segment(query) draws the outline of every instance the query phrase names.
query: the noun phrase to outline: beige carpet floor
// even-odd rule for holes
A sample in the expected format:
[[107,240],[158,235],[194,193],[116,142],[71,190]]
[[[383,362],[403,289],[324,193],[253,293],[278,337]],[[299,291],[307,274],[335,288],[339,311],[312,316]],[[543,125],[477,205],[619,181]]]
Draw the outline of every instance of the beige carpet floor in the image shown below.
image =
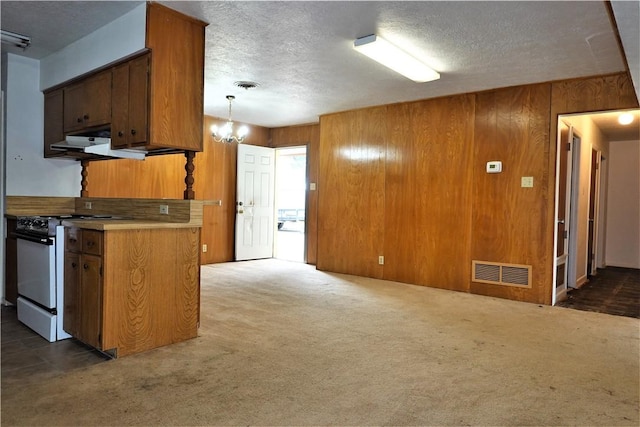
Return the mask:
[[639,319],[523,303],[409,285],[316,271],[313,266],[274,260],[207,265],[202,268],[202,306],[200,336],[190,341],[72,371],[64,375],[34,376],[22,383],[6,385],[2,391],[2,425],[459,425],[639,425]]

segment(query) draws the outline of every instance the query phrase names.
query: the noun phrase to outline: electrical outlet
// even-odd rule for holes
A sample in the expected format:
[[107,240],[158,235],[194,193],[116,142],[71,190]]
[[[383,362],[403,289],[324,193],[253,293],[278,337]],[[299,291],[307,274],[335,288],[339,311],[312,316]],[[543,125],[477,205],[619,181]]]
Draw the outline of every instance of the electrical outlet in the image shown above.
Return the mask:
[[379,265],[384,265],[384,256],[379,256],[379,257],[378,261]]
[[526,188],[532,188],[533,186],[533,177],[522,177],[521,180],[521,187]]
[[207,244],[203,244],[202,247],[202,252],[205,253],[206,253],[208,249]]
[[87,209],[92,209],[92,202],[84,202],[84,208]]
[[160,205],[159,213],[162,214],[166,214],[168,215],[169,206],[167,205]]

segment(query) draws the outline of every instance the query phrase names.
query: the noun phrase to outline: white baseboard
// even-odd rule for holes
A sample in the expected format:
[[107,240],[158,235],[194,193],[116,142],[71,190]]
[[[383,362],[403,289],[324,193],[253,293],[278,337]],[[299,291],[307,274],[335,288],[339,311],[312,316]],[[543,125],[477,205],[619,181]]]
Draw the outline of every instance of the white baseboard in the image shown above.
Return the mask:
[[634,265],[622,263],[607,263],[606,266],[609,267],[616,267],[625,268],[636,269],[640,269],[640,265]]

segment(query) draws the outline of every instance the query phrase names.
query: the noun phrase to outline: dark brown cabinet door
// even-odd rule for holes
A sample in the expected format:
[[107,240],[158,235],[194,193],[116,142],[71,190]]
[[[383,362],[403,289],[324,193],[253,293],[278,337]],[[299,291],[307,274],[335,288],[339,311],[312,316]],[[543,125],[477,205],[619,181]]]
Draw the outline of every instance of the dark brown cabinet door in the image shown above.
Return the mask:
[[131,146],[138,146],[146,144],[148,132],[148,119],[149,87],[149,54],[130,61],[129,78],[129,141]]
[[113,73],[112,102],[112,125],[111,130],[113,148],[122,148],[138,146],[143,146],[147,143],[148,126],[149,80],[148,76],[149,64],[149,55],[145,55],[127,62],[114,68]]
[[81,308],[80,313],[81,319],[79,323],[80,329],[78,334],[78,338],[87,344],[99,349],[101,348],[102,307],[102,278],[101,273],[102,259],[98,256],[82,254],[81,258],[80,298],[79,304]]
[[68,132],[80,129],[82,129],[84,125],[83,121],[84,99],[84,84],[81,82],[64,88],[64,107],[63,111],[64,119],[64,132]]
[[108,124],[111,122],[111,69],[97,74],[82,81],[64,88],[64,132],[72,132]]
[[76,253],[65,252],[64,275],[64,302],[63,325],[63,329],[72,336],[77,337],[79,333],[79,326],[80,320],[78,303],[80,282],[81,278],[80,273],[80,255]]
[[102,293],[103,289],[102,276],[102,249],[103,235],[100,231],[72,228],[65,228],[64,302],[64,311],[63,326],[64,330],[81,341],[96,348],[101,349],[102,317]]
[[63,99],[63,89],[58,89],[44,95],[44,110],[45,114],[44,121],[44,157],[53,157],[65,154],[60,151],[52,150],[49,146],[53,143],[57,143],[63,141],[65,137],[63,127],[64,114]]
[[112,75],[113,80],[112,87],[112,111],[111,134],[111,143],[113,148],[126,148],[128,145],[128,123],[129,111],[128,107],[129,89],[129,64],[126,63],[114,68]]

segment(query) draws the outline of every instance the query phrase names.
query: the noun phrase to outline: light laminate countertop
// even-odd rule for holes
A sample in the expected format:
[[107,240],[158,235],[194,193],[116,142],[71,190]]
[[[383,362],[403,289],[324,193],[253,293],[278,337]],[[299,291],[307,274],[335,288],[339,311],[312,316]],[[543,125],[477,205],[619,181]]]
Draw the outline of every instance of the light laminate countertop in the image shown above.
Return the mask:
[[147,229],[164,229],[187,228],[199,228],[201,225],[185,222],[166,222],[146,220],[126,219],[69,219],[62,221],[62,225],[66,227],[74,227],[83,229],[87,229],[103,231],[116,230]]

